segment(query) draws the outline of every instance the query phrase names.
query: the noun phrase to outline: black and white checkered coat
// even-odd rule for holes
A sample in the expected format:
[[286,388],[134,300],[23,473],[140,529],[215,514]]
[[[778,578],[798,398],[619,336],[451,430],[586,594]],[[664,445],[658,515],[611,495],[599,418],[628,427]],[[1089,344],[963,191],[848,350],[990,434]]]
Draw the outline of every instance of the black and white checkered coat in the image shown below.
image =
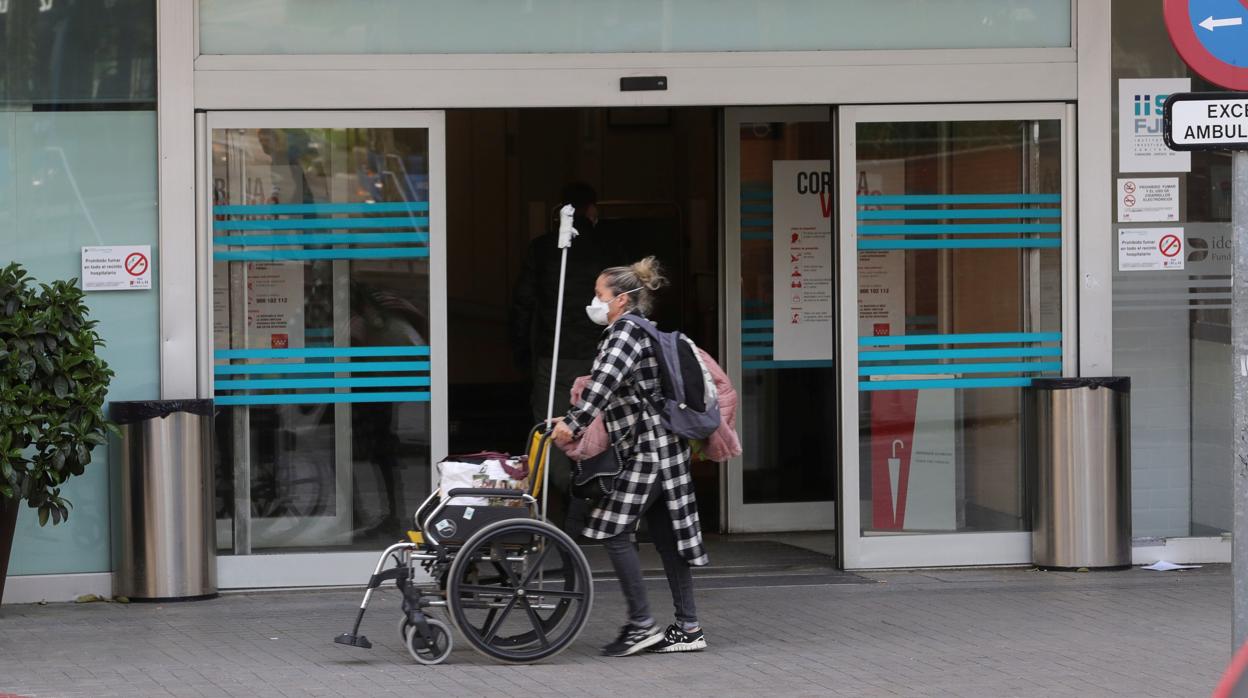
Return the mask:
[[665,505],[671,518],[679,553],[692,565],[706,565],[708,557],[704,548],[690,468],[690,450],[686,440],[664,428],[657,413],[643,397],[660,392],[660,367],[649,336],[631,321],[621,318],[604,331],[589,381],[577,406],[570,410],[565,420],[577,436],[603,411],[607,433],[625,467],[623,473],[617,478],[614,492],[602,499],[590,515],[582,534],[592,539],[604,539],[634,529],[652,487],[662,487],[661,497],[653,506]]

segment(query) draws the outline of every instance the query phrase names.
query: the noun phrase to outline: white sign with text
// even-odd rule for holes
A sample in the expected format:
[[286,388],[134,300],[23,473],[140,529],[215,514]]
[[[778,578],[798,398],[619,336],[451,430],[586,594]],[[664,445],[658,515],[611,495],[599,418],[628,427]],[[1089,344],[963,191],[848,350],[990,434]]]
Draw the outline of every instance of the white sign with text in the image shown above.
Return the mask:
[[1156,228],[1123,228],[1118,231],[1119,271],[1146,271],[1183,270],[1185,266],[1184,244],[1184,231],[1182,227],[1160,227]]
[[1171,150],[1163,139],[1163,115],[1166,98],[1172,94],[1190,91],[1191,80],[1187,78],[1166,78],[1162,79],[1122,79],[1118,80],[1119,98],[1119,171],[1124,173],[1145,172],[1191,172],[1190,153]]
[[81,283],[83,291],[130,290],[150,290],[152,286],[152,269],[153,263],[150,245],[134,245],[130,246],[101,246],[83,247],[81,251]]
[[1179,220],[1179,180],[1176,176],[1168,178],[1118,178],[1117,183],[1117,217],[1119,222],[1174,222]]
[[832,186],[831,165],[829,160],[779,160],[773,162],[773,307],[774,329],[773,357],[776,361],[833,359],[835,350],[832,212],[835,193]]

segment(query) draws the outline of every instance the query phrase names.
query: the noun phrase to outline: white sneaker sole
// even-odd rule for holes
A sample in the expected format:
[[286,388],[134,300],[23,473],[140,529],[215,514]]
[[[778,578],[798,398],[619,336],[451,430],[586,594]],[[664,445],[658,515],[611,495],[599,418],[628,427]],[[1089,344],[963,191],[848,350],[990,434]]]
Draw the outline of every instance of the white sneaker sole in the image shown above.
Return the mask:
[[604,656],[619,657],[630,656],[642,651],[661,641],[664,637],[664,633],[660,630],[652,635],[640,641],[620,654],[609,654]]
[[708,646],[704,638],[700,638],[692,642],[678,643],[662,648],[657,648],[648,650],[653,653],[667,653],[696,651],[704,649]]

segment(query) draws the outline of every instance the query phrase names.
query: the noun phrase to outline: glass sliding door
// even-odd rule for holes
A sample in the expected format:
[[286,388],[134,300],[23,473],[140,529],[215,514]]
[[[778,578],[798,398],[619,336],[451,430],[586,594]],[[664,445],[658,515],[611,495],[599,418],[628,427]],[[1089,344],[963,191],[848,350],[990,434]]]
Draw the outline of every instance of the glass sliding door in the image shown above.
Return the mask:
[[[212,197],[205,227],[211,230],[213,382],[216,403],[218,543],[232,570],[243,557],[273,558],[265,552],[321,556],[354,551],[378,551],[404,534],[409,516],[432,485],[432,463],[445,452],[444,338],[442,113],[210,113],[205,137]],[[305,580],[268,576],[276,585],[336,583],[318,572],[333,565],[310,565]]]
[[727,108],[724,128],[725,182],[727,364],[741,398],[737,426],[745,453],[728,464],[728,529],[736,532],[834,529],[836,523],[835,498],[837,451],[836,327],[835,318],[837,292],[833,170],[834,130],[828,107]]
[[1074,375],[1073,296],[1069,291],[1073,250],[1069,116],[1065,105],[960,105],[844,108],[840,113],[841,253],[843,345],[840,362],[845,404],[842,427],[846,436],[843,473],[842,546],[846,568],[1030,562],[1030,543],[1025,481],[1025,389],[1035,376]]

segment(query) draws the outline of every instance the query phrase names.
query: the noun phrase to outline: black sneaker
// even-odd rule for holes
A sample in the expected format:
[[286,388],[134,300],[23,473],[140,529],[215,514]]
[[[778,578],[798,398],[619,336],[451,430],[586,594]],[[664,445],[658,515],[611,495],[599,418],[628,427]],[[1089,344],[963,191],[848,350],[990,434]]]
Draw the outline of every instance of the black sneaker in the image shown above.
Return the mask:
[[647,652],[664,653],[695,651],[704,649],[708,646],[701,628],[691,632],[686,632],[677,624],[671,624],[664,633],[662,640],[647,648]]
[[604,656],[620,657],[633,655],[663,640],[665,636],[656,624],[646,628],[641,628],[630,623],[623,626],[617,639],[601,649]]

